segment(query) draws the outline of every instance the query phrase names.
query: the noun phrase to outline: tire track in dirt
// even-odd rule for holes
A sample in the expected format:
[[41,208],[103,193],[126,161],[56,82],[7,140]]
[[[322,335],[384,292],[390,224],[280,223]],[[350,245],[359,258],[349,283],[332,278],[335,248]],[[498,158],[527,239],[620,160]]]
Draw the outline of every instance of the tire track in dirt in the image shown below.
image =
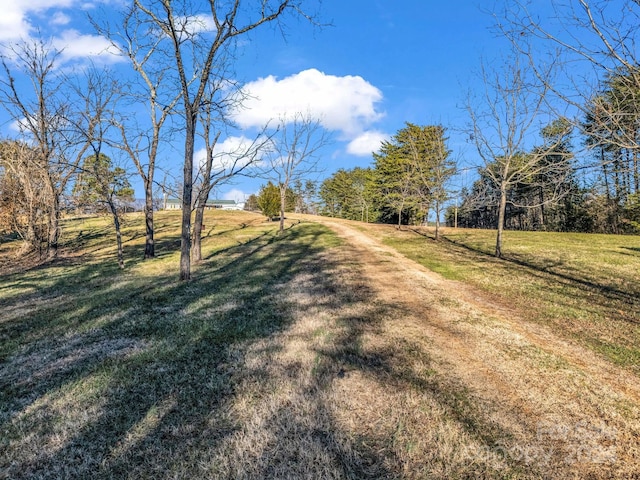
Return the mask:
[[[561,356],[577,367],[584,370],[591,375],[605,381],[608,385],[640,402],[640,384],[636,376],[596,356],[592,351],[559,337],[547,328],[526,322],[512,309],[500,304],[461,282],[448,280],[405,257],[392,248],[384,245],[363,233],[342,223],[322,221],[358,250],[360,254],[370,258],[371,252],[393,258],[398,270],[402,271],[405,277],[412,277],[422,280],[425,284],[442,290],[442,294],[461,303],[462,308],[469,308],[481,312],[485,315],[497,318],[533,344],[550,353]],[[392,283],[384,289],[395,288]]]
[[[507,430],[516,431],[516,442],[532,443],[540,432],[540,424],[554,424],[572,429],[574,425],[603,425],[616,431],[617,460],[616,475],[640,474],[638,443],[640,439],[639,387],[637,377],[605,361],[587,349],[560,337],[546,327],[523,321],[517,312],[460,282],[447,280],[345,223],[331,219],[316,220],[334,230],[353,250],[354,260],[361,263],[362,274],[381,300],[400,305],[407,314],[400,324],[388,325],[389,331],[400,330],[446,364],[453,375],[462,381],[498,422],[508,426]],[[603,477],[609,476],[592,463],[584,467],[583,473]],[[562,466],[552,468],[554,477],[564,471]],[[580,444],[568,446],[572,448],[581,448]],[[555,464],[562,463],[560,457]]]

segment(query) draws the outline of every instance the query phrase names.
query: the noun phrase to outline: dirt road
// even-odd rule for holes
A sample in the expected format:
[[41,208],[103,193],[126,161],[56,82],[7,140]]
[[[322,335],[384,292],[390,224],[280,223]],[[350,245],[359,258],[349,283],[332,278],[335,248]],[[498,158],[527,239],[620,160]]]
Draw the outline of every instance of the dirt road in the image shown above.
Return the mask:
[[[413,367],[417,392],[426,389],[445,409],[445,416],[452,416],[466,427],[450,439],[451,443],[461,442],[462,433],[471,435],[458,462],[494,463],[491,468],[507,467],[529,474],[558,478],[631,478],[640,476],[640,388],[636,377],[617,368],[584,348],[558,336],[541,326],[523,322],[518,313],[459,282],[449,281],[406,258],[345,222],[327,220],[320,220],[346,241],[345,253],[376,301],[393,306],[377,332],[369,332],[363,344],[396,352],[398,359],[403,348],[413,349],[412,358],[406,358],[404,369]],[[427,372],[421,371],[416,358],[428,357]]]

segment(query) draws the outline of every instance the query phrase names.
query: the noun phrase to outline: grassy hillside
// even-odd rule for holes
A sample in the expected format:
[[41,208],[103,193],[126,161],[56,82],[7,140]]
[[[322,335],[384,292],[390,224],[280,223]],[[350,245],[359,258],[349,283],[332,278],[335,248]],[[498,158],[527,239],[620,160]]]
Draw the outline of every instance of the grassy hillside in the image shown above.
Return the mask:
[[[143,219],[139,216],[126,217],[124,230],[126,269],[120,272],[115,259],[115,244],[108,218],[68,220],[64,226],[65,257],[56,262],[0,276],[0,478],[41,477],[126,478],[132,468],[134,479],[174,470],[188,476],[196,466],[187,458],[194,444],[220,441],[235,428],[222,413],[211,418],[210,412],[223,411],[234,387],[228,380],[238,360],[233,346],[283,330],[291,321],[284,302],[278,299],[278,287],[301,271],[316,269],[314,253],[338,242],[324,227],[309,225],[287,231],[283,237],[275,238],[276,225],[255,214],[239,212],[217,212],[207,218],[202,264],[194,268],[194,282],[178,283],[179,213],[157,213],[158,258],[143,262]],[[153,454],[153,465],[143,459]],[[4,267],[16,264],[5,258]]]
[[[29,259],[12,258],[16,243],[0,244],[0,440],[0,478],[541,478],[563,465],[532,465],[507,455],[477,455],[470,460],[467,452],[493,451],[522,433],[495,427],[497,407],[477,398],[431,349],[438,348],[385,321],[400,322],[406,315],[398,306],[377,297],[350,249],[327,227],[311,222],[291,222],[283,236],[276,236],[277,225],[246,212],[207,212],[202,264],[194,266],[192,282],[178,282],[179,212],[157,213],[157,258],[143,262],[143,217],[133,214],[124,220],[126,270],[117,269],[113,233],[107,217],[65,220],[63,257],[50,264],[32,266]],[[506,234],[507,259],[501,262],[490,257],[491,233],[470,231],[447,232],[447,241],[436,244],[423,232],[399,231],[390,226],[357,226],[434,270],[488,294],[531,320],[552,326],[561,336],[578,340],[630,372],[638,373],[640,252],[637,238],[514,233]],[[620,401],[623,426],[635,420],[633,410]],[[619,441],[635,444],[624,432]]]

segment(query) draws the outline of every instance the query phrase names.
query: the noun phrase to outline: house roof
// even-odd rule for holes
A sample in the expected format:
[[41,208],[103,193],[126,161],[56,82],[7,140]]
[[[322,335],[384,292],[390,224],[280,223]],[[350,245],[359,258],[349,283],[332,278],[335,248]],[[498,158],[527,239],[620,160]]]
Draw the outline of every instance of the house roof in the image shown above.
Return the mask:
[[[207,205],[235,205],[238,203],[234,200],[223,200],[216,199],[212,200],[208,200],[206,204]],[[166,200],[167,205],[168,204],[181,204],[183,200],[172,198],[170,198]]]

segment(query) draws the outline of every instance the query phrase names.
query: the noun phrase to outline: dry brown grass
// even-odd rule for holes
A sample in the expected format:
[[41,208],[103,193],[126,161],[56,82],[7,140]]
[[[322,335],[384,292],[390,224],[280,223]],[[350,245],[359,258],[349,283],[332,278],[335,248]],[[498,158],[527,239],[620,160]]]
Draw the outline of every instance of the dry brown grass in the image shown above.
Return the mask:
[[[11,277],[11,290],[18,298],[0,298],[11,312],[0,321],[8,352],[1,369],[3,386],[0,451],[0,478],[356,478],[632,478],[640,476],[640,397],[635,375],[593,355],[592,351],[537,324],[459,282],[445,280],[342,222],[328,222],[344,241],[340,241],[318,224],[302,223],[276,239],[267,224],[235,225],[233,217],[212,217],[221,235],[208,237],[206,260],[195,270],[196,281],[184,286],[162,272],[176,260],[169,257],[150,264],[134,264],[122,278],[115,268],[102,278],[93,271],[69,284],[65,275],[39,293],[50,302],[28,303],[38,297],[37,276]],[[103,288],[104,299],[90,295],[91,284]],[[68,288],[61,297],[52,294],[64,283]],[[75,307],[64,304],[62,296],[75,298]]]
[[[368,279],[374,298],[388,306],[389,311],[379,333],[369,342],[393,361],[384,367],[390,375],[383,384],[388,385],[402,379],[423,394],[430,391],[440,407],[450,410],[437,418],[455,416],[461,431],[445,440],[434,442],[437,459],[450,469],[445,471],[433,468],[439,461],[424,463],[429,456],[424,450],[419,453],[422,463],[406,463],[409,472],[422,472],[443,477],[519,475],[564,478],[631,478],[640,474],[640,402],[640,392],[637,377],[597,357],[588,349],[556,334],[553,330],[523,321],[524,315],[482,296],[476,289],[466,290],[464,284],[444,280],[400,256],[372,239],[339,222],[332,225],[352,244],[361,246],[348,257],[363,261],[357,270],[361,280]],[[403,405],[407,400],[387,398],[374,410],[383,411],[383,405]],[[457,456],[446,457],[441,447],[452,444]],[[433,430],[421,429],[420,438],[432,438]],[[470,474],[478,461],[482,471]],[[358,403],[367,405],[376,404],[369,399]],[[459,300],[451,301],[453,288]],[[452,431],[440,425],[436,430]],[[413,408],[412,415],[423,410]]]
[[458,411],[465,402],[465,387],[434,368],[433,361],[422,346],[405,337],[406,332],[390,326],[395,308],[385,302],[371,301],[371,285],[362,279],[362,266],[349,246],[334,250],[319,263],[334,266],[327,273],[332,280],[330,284],[307,272],[279,287],[284,306],[296,320],[288,330],[241,348],[244,362],[241,368],[231,366],[237,387],[229,415],[238,423],[238,428],[224,445],[210,455],[216,459],[207,474],[229,478],[458,478],[500,477],[509,472],[516,475],[520,469],[499,457],[469,459],[469,449],[482,450],[485,434],[471,433],[464,417],[473,413]]

